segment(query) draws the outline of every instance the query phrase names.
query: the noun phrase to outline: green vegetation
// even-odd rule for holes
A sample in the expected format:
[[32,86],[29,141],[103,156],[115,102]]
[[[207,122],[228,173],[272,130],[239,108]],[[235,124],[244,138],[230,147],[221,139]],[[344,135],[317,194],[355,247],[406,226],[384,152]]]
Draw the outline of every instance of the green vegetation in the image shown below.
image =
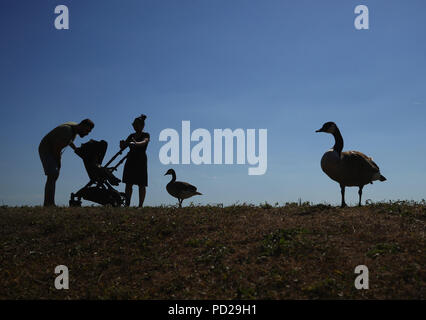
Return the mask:
[[390,253],[390,254],[399,252],[401,250],[400,249],[397,243],[380,243],[376,245],[373,248],[367,252],[367,256],[371,258],[375,258],[381,255],[385,254]]
[[[183,208],[167,207],[125,208],[93,207],[73,208],[61,207],[45,209],[40,207],[0,207],[0,299],[416,299],[425,299],[425,239],[426,203],[403,202],[369,203],[365,206],[342,209],[324,204],[314,205],[300,201],[296,203],[288,203],[282,206],[263,203],[258,206],[242,204],[227,206],[190,206]],[[70,273],[70,289],[58,291],[54,286],[54,270],[57,265],[67,265]],[[370,289],[362,291],[354,289],[354,270],[357,265],[368,265]]]
[[304,239],[303,235],[309,232],[304,229],[297,228],[295,229],[279,229],[269,234],[264,238],[263,243],[263,250],[266,255],[275,256],[282,254],[298,254],[304,248],[310,247],[310,244]]

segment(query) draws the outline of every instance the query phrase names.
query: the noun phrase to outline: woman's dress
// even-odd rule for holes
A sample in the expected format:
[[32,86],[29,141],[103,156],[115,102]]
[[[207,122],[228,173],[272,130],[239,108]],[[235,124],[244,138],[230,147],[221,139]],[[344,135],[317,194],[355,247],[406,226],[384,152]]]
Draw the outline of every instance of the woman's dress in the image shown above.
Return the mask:
[[[130,145],[130,150],[128,153],[126,162],[124,167],[123,174],[123,183],[142,186],[148,186],[147,158],[146,152],[147,144],[143,146]],[[130,142],[134,140],[140,142],[150,137],[148,133],[143,132],[139,138],[136,133],[131,133],[125,142]]]

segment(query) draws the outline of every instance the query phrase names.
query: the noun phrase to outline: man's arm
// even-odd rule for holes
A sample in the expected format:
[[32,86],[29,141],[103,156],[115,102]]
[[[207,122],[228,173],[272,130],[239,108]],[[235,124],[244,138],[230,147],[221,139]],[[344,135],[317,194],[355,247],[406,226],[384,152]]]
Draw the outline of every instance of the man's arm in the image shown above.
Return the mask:
[[83,157],[81,153],[81,149],[80,147],[76,147],[74,143],[72,142],[70,142],[69,146],[74,150],[75,154],[76,154],[80,157]]

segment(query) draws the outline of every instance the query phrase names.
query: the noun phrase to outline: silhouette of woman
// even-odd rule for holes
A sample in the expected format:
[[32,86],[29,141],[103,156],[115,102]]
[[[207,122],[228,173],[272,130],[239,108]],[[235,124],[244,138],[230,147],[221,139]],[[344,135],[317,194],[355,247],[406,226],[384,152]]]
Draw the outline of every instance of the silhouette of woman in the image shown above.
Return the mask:
[[133,185],[138,185],[139,189],[139,207],[143,206],[146,193],[146,187],[148,184],[147,161],[146,149],[150,139],[150,135],[143,131],[145,124],[146,115],[142,115],[134,119],[132,125],[135,131],[135,132],[129,135],[126,140],[120,140],[120,149],[129,146],[130,150],[128,153],[126,162],[124,167],[122,180],[126,185],[125,189],[126,199],[126,206],[130,205],[131,198],[133,189]]

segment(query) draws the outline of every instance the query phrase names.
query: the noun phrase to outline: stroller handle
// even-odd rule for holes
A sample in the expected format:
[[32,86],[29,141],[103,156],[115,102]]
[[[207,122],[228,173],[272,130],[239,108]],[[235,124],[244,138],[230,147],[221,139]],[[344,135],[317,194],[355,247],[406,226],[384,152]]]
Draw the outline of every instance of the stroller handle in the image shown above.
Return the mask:
[[108,162],[105,166],[106,167],[108,167],[117,157],[123,153],[123,152],[127,147],[127,146],[125,147],[120,149]]
[[128,155],[127,155],[121,159],[114,167],[110,168],[111,172],[115,172],[113,171],[117,170],[118,167],[127,159]]

